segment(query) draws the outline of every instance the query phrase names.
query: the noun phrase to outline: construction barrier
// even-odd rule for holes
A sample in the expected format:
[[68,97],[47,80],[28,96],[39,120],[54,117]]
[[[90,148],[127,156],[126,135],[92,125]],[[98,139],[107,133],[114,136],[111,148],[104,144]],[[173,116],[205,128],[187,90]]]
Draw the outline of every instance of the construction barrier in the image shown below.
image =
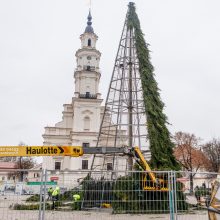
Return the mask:
[[206,219],[215,220],[219,218],[219,209],[220,205],[219,200],[219,185],[217,173],[205,173],[175,172],[171,171],[167,172],[152,171],[156,180],[152,181],[148,172],[136,171],[90,171],[86,170],[72,171],[67,170],[63,171],[59,170],[0,170],[0,219],[5,220],[12,219],[16,220],[31,219],[46,220],[65,219],[119,219],[149,219],[158,218],[174,220],[183,220],[187,219],[200,220]]

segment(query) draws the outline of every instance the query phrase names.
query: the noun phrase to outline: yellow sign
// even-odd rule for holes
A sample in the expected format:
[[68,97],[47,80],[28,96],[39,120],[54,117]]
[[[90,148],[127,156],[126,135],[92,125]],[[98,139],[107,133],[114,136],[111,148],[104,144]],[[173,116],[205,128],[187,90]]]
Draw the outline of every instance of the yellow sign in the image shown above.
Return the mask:
[[0,146],[0,157],[11,157],[22,156],[26,157],[31,156],[67,156],[78,157],[84,154],[83,153],[82,147],[78,146]]

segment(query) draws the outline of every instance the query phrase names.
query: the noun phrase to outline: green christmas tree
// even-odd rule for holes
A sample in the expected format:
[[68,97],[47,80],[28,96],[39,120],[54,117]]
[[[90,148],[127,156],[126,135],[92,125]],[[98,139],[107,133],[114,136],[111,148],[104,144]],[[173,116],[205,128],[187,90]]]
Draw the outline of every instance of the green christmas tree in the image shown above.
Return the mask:
[[166,125],[168,124],[166,115],[163,112],[164,104],[161,100],[158,85],[154,77],[154,68],[150,61],[150,56],[148,46],[145,41],[143,33],[140,26],[140,22],[136,12],[134,3],[130,2],[129,4],[128,17],[127,24],[129,29],[130,29],[134,32],[137,56],[139,61],[139,68],[142,84],[144,103],[146,112],[147,120],[147,128],[150,142],[151,160],[150,162],[153,169],[162,170],[176,170],[180,169],[179,165],[173,155],[173,149],[174,145],[171,140],[169,131]]

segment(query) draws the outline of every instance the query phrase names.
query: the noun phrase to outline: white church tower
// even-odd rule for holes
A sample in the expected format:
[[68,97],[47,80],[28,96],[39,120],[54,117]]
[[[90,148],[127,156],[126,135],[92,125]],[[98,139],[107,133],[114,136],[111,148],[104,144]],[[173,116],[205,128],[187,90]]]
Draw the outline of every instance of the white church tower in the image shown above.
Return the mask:
[[[80,37],[81,43],[81,48],[76,51],[76,61],[77,65],[74,73],[75,89],[71,104],[64,104],[64,108],[62,120],[61,122],[56,123],[54,127],[45,126],[45,132],[43,135],[44,145],[59,145],[92,146],[96,146],[97,138],[102,115],[104,107],[101,107],[102,100],[99,91],[99,84],[101,75],[100,72],[99,65],[101,54],[96,48],[96,44],[98,37],[94,32],[91,21],[92,19],[91,14],[89,11],[87,26],[84,32]],[[91,164],[91,156],[87,155],[79,158],[63,157],[43,157],[43,168],[54,170],[74,170],[89,169]]]

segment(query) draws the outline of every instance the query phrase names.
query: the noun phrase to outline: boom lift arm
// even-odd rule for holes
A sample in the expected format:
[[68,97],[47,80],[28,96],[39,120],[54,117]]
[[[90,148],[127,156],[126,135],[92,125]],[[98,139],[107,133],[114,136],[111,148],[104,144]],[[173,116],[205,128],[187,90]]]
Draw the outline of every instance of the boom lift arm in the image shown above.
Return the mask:
[[[139,147],[129,148],[125,146],[126,147],[115,148],[117,147],[82,147],[81,155],[78,156],[82,156],[84,154],[119,154],[131,156],[134,158],[137,163],[146,173],[144,173],[142,178],[143,188],[144,190],[161,191],[168,191],[167,182],[166,182],[162,179],[160,179],[156,178],[149,165],[145,159]],[[149,175],[150,179],[151,180],[147,180],[147,175]]]
[[[64,156],[79,157],[85,154],[105,154],[110,155],[115,154],[122,155],[127,155],[135,159],[135,160],[143,170],[144,172],[142,176],[143,189],[147,190],[158,191],[168,191],[167,181],[155,177],[155,173],[151,169],[144,157],[139,147],[130,148],[126,146],[120,147],[93,147],[71,146],[0,146],[0,157],[15,156],[22,156],[26,157],[33,156]],[[147,178],[149,175],[150,179]]]

